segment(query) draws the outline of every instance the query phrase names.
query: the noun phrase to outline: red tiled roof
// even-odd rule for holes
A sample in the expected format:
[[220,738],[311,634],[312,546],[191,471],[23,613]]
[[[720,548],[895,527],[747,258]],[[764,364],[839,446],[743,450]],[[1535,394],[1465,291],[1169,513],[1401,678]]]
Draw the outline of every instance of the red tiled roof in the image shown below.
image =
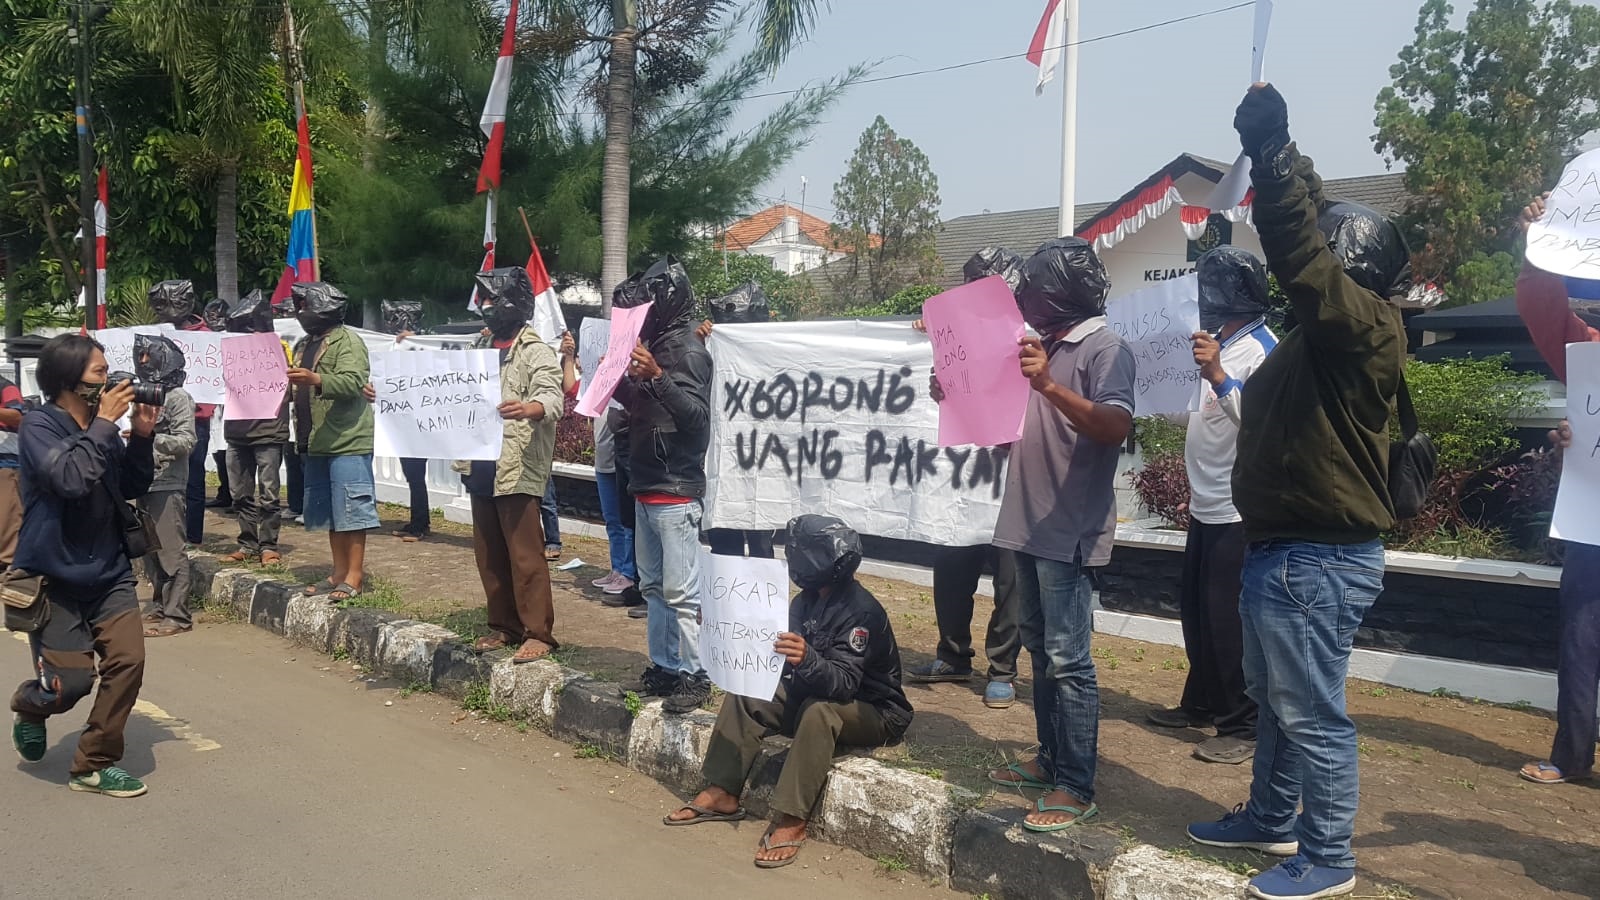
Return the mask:
[[[800,232],[816,245],[841,252],[848,252],[846,248],[839,246],[833,239],[829,222],[787,204],[778,204],[732,224],[715,242],[716,249],[722,249],[725,241],[728,249],[744,251],[781,227],[787,217],[792,216],[798,219]],[[878,246],[879,239],[875,236],[871,238],[871,246]]]

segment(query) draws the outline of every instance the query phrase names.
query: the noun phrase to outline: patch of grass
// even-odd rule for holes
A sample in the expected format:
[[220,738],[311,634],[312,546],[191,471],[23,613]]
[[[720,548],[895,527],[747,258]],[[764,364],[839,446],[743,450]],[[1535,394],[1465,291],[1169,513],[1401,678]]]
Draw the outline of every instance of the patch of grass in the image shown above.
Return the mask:
[[1375,686],[1363,692],[1368,696],[1381,699],[1389,696],[1390,692],[1388,689],[1382,686]]
[[881,855],[875,858],[879,873],[890,875],[902,873],[909,870],[909,864],[901,857],[894,855]]
[[413,695],[418,694],[425,694],[432,693],[433,689],[432,685],[426,682],[418,680],[414,680],[402,687],[399,692],[402,698],[408,698]]
[[1535,711],[1535,706],[1529,701],[1524,699],[1520,699],[1509,703],[1501,704],[1505,708],[1520,712],[1531,712]]
[[278,563],[257,566],[254,571],[277,580],[291,582],[295,580],[295,574],[291,568],[279,561]]
[[574,667],[576,658],[581,652],[582,648],[573,644],[564,644],[547,654],[546,659],[566,667]]
[[394,583],[378,576],[368,575],[361,593],[337,604],[343,608],[359,608],[398,611],[403,607],[404,603],[399,587]]
[[583,742],[576,745],[573,752],[574,759],[595,759],[607,761],[615,761],[615,755],[599,745],[587,742]]
[[1187,848],[1179,848],[1166,850],[1167,855],[1175,858],[1191,860],[1205,863],[1244,877],[1252,877],[1261,873],[1259,867],[1246,862],[1209,855],[1197,853]]
[[1457,691],[1446,688],[1441,686],[1429,692],[1429,696],[1434,698],[1458,700],[1463,699],[1461,694]]
[[1120,658],[1113,653],[1107,648],[1102,647],[1100,648],[1095,648],[1092,654],[1095,658],[1099,659],[1106,668],[1115,671],[1120,667],[1121,662]]
[[1174,657],[1163,660],[1161,668],[1167,671],[1188,671],[1188,663],[1186,659]]
[[334,648],[331,657],[334,661],[339,662],[347,661],[350,657],[349,650],[343,645]]
[[633,691],[626,691],[623,697],[625,708],[631,718],[637,718],[645,705],[639,695]]
[[492,721],[502,723],[510,722],[516,718],[514,711],[495,700],[487,683],[478,681],[469,687],[462,701],[462,708],[471,712],[475,712]]
[[1446,776],[1443,780],[1445,783],[1464,788],[1470,791],[1475,791],[1476,787],[1475,783],[1468,779],[1456,776]]
[[464,642],[470,644],[490,633],[487,621],[487,610],[484,606],[478,608],[459,610],[427,619],[432,624],[436,624],[453,632]]
[[1143,645],[1134,647],[1132,652],[1133,658],[1135,662],[1143,662],[1146,654],[1146,649]]
[[1405,748],[1393,746],[1389,746],[1384,748],[1386,754],[1393,757],[1407,759],[1414,763],[1422,763],[1422,757],[1421,752],[1413,748]]
[[1361,756],[1370,757],[1373,751],[1373,748],[1370,742],[1363,738],[1358,738],[1358,752]]
[[1378,888],[1378,893],[1369,895],[1363,895],[1357,900],[1416,900],[1417,895],[1409,888],[1399,885],[1385,885]]
[[701,704],[701,709],[714,712],[718,710],[725,692],[715,685],[712,684],[708,698],[705,702]]

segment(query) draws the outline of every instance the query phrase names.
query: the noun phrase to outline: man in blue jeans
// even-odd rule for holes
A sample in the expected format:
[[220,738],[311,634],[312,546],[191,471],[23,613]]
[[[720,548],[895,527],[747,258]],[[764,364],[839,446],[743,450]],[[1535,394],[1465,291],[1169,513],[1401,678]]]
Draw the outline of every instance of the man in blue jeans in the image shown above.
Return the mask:
[[1042,338],[1022,338],[1019,365],[1032,386],[1022,438],[1011,446],[1005,491],[992,543],[1014,554],[1018,628],[1033,665],[1035,719],[1039,748],[1036,758],[989,773],[990,780],[1005,787],[1043,792],[1022,822],[1029,831],[1056,832],[1093,818],[1099,711],[1097,676],[1091,656],[1092,592],[1088,569],[1108,564],[1116,526],[1115,476],[1121,447],[1131,430],[1137,366],[1130,346],[1108,325],[1104,314],[1109,282],[1103,265],[1088,242],[1070,236],[1047,243],[1025,263],[1016,297],[1025,320]]
[[1390,413],[1401,383],[1407,342],[1396,302],[1409,293],[1409,254],[1398,229],[1379,213],[1354,204],[1326,202],[1313,164],[1290,143],[1286,104],[1274,87],[1257,84],[1239,107],[1234,124],[1253,163],[1254,214],[1268,266],[1288,296],[1294,325],[1245,387],[1232,491],[1247,539],[1240,605],[1247,693],[1260,709],[1250,800],[1218,821],[1190,825],[1190,838],[1205,845],[1252,849],[1292,858],[1250,880],[1250,894],[1268,900],[1341,896],[1356,887],[1351,842],[1359,792],[1357,736],[1345,704],[1345,681],[1356,630],[1382,589],[1385,556],[1378,537],[1396,522],[1388,489]]
[[651,304],[639,341],[614,397],[629,413],[629,484],[636,503],[635,552],[641,591],[646,602],[648,651],[651,663],[637,683],[625,687],[640,695],[667,697],[662,708],[673,715],[691,712],[710,699],[710,683],[700,662],[698,650],[700,602],[700,531],[706,482],[704,463],[710,432],[711,357],[694,333],[695,300],[684,266],[670,256],[654,264],[641,278],[642,290],[624,292],[624,307]]

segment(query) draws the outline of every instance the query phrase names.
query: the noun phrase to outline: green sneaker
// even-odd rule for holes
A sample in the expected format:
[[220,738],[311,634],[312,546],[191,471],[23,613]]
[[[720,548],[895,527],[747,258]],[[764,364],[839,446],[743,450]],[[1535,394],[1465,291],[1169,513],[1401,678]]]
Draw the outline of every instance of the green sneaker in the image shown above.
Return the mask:
[[15,750],[24,763],[37,763],[45,756],[47,749],[47,731],[46,724],[23,721],[18,714],[14,719],[12,736]]
[[96,793],[116,798],[131,798],[141,796],[147,792],[146,784],[116,766],[109,766],[87,775],[73,776],[68,783],[71,790]]

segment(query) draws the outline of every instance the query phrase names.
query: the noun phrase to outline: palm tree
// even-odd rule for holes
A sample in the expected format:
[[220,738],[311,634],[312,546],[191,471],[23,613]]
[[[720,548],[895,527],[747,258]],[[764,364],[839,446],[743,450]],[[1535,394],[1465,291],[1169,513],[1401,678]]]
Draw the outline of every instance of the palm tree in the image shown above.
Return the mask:
[[[736,8],[734,0],[549,0],[541,38],[545,48],[573,58],[585,47],[601,46],[605,49],[598,55],[601,68],[592,92],[604,110],[606,140],[602,173],[601,221],[602,243],[601,289],[604,315],[609,315],[611,290],[628,276],[630,192],[632,188],[632,143],[642,93],[669,91],[692,83],[704,75],[693,52],[711,40],[724,15]],[[738,21],[753,13],[758,41],[754,56],[771,72],[810,31],[825,0],[752,0],[739,9]],[[641,85],[639,59],[644,55],[647,65]]]

